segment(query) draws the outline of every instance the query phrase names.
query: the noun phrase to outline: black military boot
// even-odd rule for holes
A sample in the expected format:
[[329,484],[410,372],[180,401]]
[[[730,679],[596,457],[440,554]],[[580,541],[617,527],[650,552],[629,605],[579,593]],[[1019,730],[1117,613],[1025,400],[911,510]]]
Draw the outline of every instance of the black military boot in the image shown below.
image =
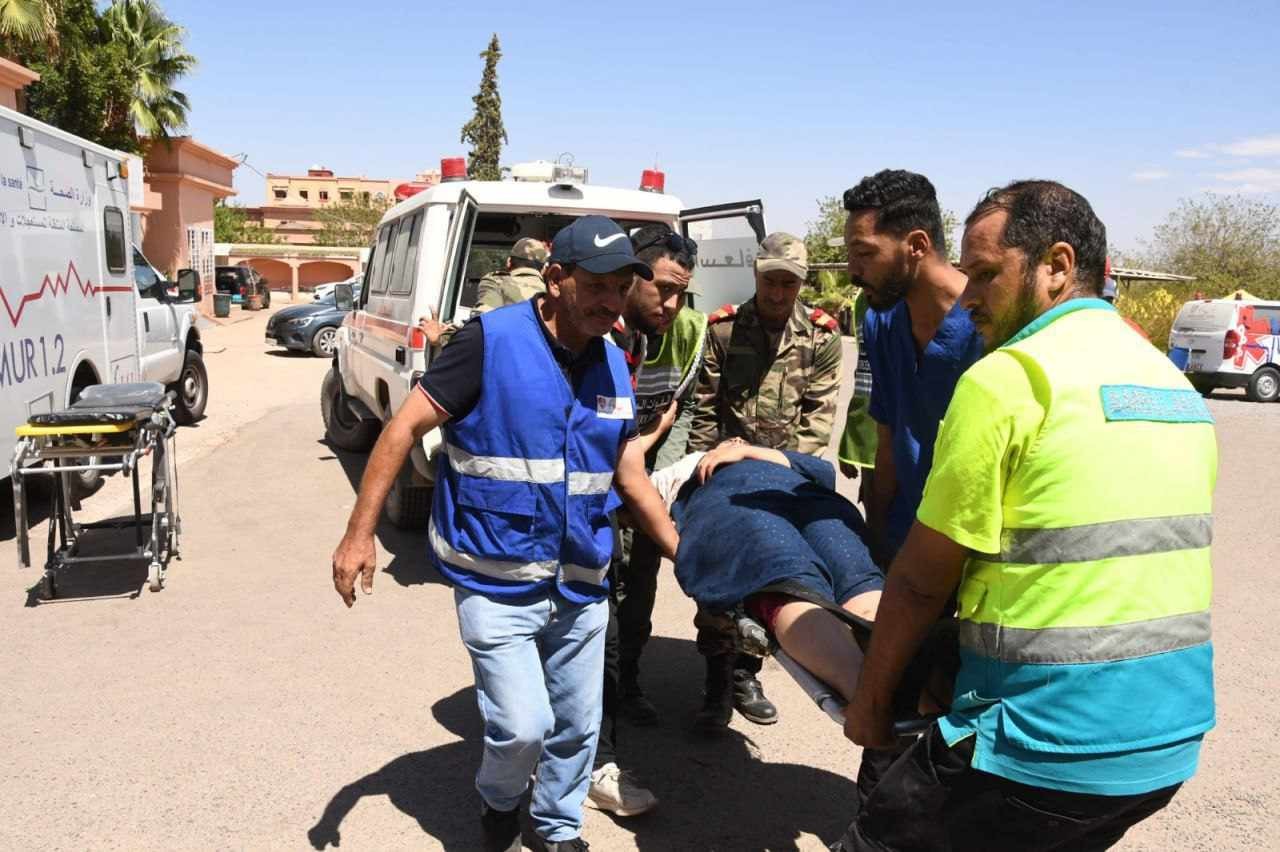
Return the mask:
[[646,727],[656,725],[660,722],[660,714],[657,708],[645,695],[638,681],[638,667],[624,663],[621,668],[619,686],[620,708],[623,716],[634,725]]
[[733,686],[733,668],[736,656],[733,652],[706,658],[707,666],[704,699],[704,703],[695,720],[695,728],[704,733],[715,733],[727,728],[731,719],[734,705]]
[[763,691],[762,686],[754,673],[744,669],[735,669],[733,673],[733,706],[745,717],[756,724],[767,725],[777,723],[778,713],[774,704],[768,700]]

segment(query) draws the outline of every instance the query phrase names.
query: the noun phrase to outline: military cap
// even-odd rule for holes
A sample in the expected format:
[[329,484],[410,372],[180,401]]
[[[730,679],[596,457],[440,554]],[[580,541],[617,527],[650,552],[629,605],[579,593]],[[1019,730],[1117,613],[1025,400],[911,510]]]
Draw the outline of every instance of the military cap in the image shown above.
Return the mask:
[[515,243],[510,252],[510,257],[541,263],[546,263],[549,252],[545,243],[535,238],[522,238]]
[[796,236],[783,232],[776,232],[767,236],[760,245],[755,262],[756,273],[763,273],[775,270],[785,270],[803,279],[807,276],[808,270],[807,250],[802,240]]

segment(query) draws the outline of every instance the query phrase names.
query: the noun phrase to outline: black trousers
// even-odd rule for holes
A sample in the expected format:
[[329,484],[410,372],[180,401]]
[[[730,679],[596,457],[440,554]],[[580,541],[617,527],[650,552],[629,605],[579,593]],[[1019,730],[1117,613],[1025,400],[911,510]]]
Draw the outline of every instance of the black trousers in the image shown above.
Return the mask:
[[839,852],[885,852],[889,850],[938,850],[942,852],[1086,852],[1108,849],[1120,840],[1129,828],[1166,806],[1181,785],[1130,796],[1105,796],[1059,791],[1022,784],[971,768],[973,738],[949,748],[935,724],[885,770],[844,836],[830,848]]
[[617,716],[620,697],[619,636],[618,604],[615,590],[616,585],[611,578],[609,599],[609,618],[606,629],[605,642],[604,677],[602,703],[602,716],[597,748],[593,769],[597,769],[609,763],[617,763]]
[[661,558],[657,545],[645,534],[635,529],[623,533],[623,551],[620,558],[614,562],[620,586],[617,610],[619,639],[620,666],[629,678],[635,679],[641,654],[652,633],[652,615],[655,604]]

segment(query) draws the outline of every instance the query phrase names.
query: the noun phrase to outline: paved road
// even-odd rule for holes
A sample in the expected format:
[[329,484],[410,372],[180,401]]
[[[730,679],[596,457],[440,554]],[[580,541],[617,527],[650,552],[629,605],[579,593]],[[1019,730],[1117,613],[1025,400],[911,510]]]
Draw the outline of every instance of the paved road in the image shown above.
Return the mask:
[[[0,645],[7,654],[0,678],[0,847],[8,849],[302,849],[340,844],[346,849],[474,848],[477,800],[471,785],[480,734],[468,662],[457,638],[451,593],[425,565],[422,538],[380,529],[382,564],[374,595],[346,612],[329,585],[329,558],[351,506],[363,458],[335,452],[323,442],[317,399],[323,361],[263,352],[261,317],[206,332],[213,392],[206,421],[179,434],[185,528],[183,559],[171,566],[165,591],[149,594],[142,566],[117,566],[68,576],[63,590],[77,599],[36,604],[29,594],[37,573],[0,570]],[[844,826],[858,752],[771,662],[763,675],[783,721],[767,729],[736,719],[728,737],[708,744],[687,734],[699,699],[701,666],[692,641],[692,608],[666,574],[660,593],[653,641],[644,659],[645,684],[665,717],[659,729],[622,731],[625,758],[663,800],[649,817],[620,821],[589,811],[585,836],[599,849],[822,849]],[[1217,510],[1215,621],[1220,705],[1201,771],[1163,815],[1134,831],[1122,847],[1131,850],[1280,848],[1280,751],[1272,732],[1280,728],[1280,664],[1274,614],[1277,532],[1269,472],[1280,452],[1280,408],[1225,398],[1210,403],[1219,421],[1221,465]],[[112,482],[88,506],[97,516],[118,513],[127,505],[122,483]]]

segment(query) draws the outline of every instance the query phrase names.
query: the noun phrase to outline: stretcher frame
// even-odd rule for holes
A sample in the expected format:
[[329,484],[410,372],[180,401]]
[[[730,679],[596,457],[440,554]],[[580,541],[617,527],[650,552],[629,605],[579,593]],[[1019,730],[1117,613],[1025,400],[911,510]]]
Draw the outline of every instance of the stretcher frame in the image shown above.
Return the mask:
[[[48,425],[28,423],[16,428],[18,440],[11,463],[17,548],[20,568],[31,568],[27,477],[48,476],[52,482],[46,559],[40,585],[40,597],[53,600],[58,594],[58,573],[69,566],[114,561],[140,560],[148,563],[148,588],[154,592],[161,590],[169,561],[180,553],[181,520],[179,511],[175,436],[177,425],[172,414],[173,394],[168,392],[146,417],[125,422],[63,423]],[[78,523],[73,513],[80,508],[71,486],[70,474],[89,471],[120,472],[132,479],[133,517]],[[131,550],[89,556],[81,552],[83,534],[90,530],[119,530],[132,528],[135,535]],[[144,513],[139,463],[151,455],[150,511]]]

